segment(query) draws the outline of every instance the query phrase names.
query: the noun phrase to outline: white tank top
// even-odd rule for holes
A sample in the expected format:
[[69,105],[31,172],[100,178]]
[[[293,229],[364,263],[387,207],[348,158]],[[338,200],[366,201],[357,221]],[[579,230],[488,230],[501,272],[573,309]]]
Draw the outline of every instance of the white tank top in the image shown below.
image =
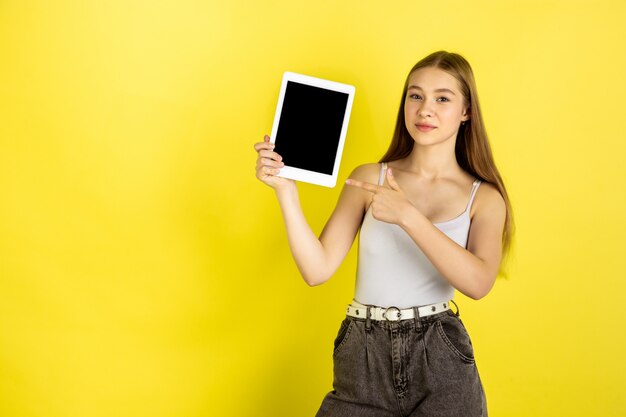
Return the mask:
[[[390,307],[406,308],[446,301],[453,298],[455,289],[440,274],[407,233],[397,225],[375,220],[369,207],[366,213],[360,230],[356,284],[355,289],[355,300],[363,304]],[[481,181],[477,179],[473,184],[468,204],[464,212],[455,218],[447,221],[433,224],[458,244],[466,248],[470,225],[470,208]],[[378,185],[383,185],[387,164],[382,163]]]

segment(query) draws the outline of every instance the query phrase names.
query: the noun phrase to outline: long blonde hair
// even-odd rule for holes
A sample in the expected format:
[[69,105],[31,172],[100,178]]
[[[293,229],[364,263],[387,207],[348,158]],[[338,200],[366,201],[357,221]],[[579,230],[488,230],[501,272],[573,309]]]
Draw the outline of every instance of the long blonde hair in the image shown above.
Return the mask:
[[476,177],[495,186],[503,197],[506,205],[506,217],[502,239],[502,258],[500,274],[507,275],[504,265],[510,250],[514,231],[514,225],[511,204],[503,181],[494,161],[482,117],[473,72],[470,65],[466,59],[458,54],[445,51],[437,51],[420,60],[409,72],[404,85],[395,128],[390,146],[379,162],[389,162],[407,157],[413,149],[414,141],[406,127],[404,115],[404,107],[410,75],[416,70],[427,67],[438,68],[450,74],[457,80],[466,104],[469,109],[470,119],[460,125],[455,144],[455,153],[457,161],[463,170]]

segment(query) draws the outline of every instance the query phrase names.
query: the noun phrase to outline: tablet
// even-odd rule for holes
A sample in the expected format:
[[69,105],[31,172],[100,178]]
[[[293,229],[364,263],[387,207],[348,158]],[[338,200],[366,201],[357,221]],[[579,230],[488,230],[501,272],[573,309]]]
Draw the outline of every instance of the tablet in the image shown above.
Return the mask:
[[329,187],[335,187],[355,91],[354,86],[285,71],[283,78],[270,140],[275,146],[274,151],[281,155],[284,165],[277,176]]

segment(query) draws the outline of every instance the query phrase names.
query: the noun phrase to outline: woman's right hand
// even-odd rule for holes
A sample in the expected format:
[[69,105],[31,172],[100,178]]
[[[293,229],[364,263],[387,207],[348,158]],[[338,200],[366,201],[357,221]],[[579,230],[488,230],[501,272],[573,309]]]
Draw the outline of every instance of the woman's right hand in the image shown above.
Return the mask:
[[277,175],[282,167],[284,167],[281,156],[273,151],[275,145],[270,143],[270,139],[268,135],[264,135],[264,142],[255,143],[254,147],[258,154],[256,166],[256,176],[259,180],[278,191],[277,190],[295,185],[295,181],[290,179],[279,177]]

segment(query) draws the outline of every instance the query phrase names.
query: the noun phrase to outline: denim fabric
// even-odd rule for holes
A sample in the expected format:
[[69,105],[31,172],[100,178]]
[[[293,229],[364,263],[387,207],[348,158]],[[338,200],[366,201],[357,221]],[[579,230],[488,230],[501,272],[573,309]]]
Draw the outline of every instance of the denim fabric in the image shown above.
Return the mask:
[[443,416],[487,417],[486,398],[475,362],[473,348],[468,334],[458,314],[448,310],[431,316],[394,322],[369,320],[345,316],[335,340],[333,356],[334,372],[333,390],[325,396],[316,417],[427,417]]

